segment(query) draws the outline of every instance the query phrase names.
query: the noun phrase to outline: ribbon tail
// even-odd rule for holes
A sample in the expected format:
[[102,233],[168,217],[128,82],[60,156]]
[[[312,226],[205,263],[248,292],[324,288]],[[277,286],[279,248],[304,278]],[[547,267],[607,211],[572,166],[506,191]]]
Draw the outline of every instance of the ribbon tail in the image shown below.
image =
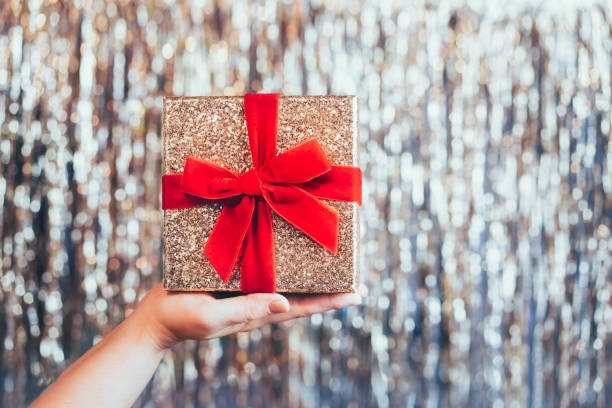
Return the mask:
[[204,247],[204,253],[223,282],[228,283],[240,253],[246,233],[250,228],[255,205],[255,199],[250,196],[243,196],[239,201],[226,203],[223,208],[211,233]]
[[265,199],[273,210],[291,224],[297,228],[334,254],[337,254],[338,249],[339,215],[336,209],[324,203],[311,194],[297,187],[290,185],[286,186],[280,185],[268,185],[264,193]]
[[274,238],[273,234],[272,213],[270,208],[263,199],[257,197],[253,217],[251,221],[251,226],[246,233],[242,250],[241,275],[241,290],[245,293],[273,293],[276,291],[275,258]]
[[296,184],[296,186],[319,198],[334,200],[339,201],[356,202],[361,205],[362,201],[362,178],[361,169],[357,167],[347,166],[332,166],[331,170],[312,180],[305,183]]

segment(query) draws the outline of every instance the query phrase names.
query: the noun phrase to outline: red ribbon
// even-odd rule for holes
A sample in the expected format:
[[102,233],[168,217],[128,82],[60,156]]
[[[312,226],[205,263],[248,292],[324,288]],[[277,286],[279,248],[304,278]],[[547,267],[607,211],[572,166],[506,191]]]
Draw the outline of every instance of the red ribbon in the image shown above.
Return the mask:
[[239,175],[201,158],[187,157],[183,174],[162,175],[162,206],[164,210],[195,207],[208,204],[210,200],[224,200],[224,206],[204,247],[205,254],[223,281],[228,282],[238,259],[242,255],[241,270],[241,290],[246,293],[259,292],[275,292],[274,240],[272,226],[272,210],[331,252],[337,255],[338,247],[339,216],[336,209],[322,202],[319,198],[361,203],[361,170],[357,167],[331,165],[317,140],[311,139],[276,156],[276,146],[279,94],[247,94],[244,98],[244,108],[251,152],[254,168]]

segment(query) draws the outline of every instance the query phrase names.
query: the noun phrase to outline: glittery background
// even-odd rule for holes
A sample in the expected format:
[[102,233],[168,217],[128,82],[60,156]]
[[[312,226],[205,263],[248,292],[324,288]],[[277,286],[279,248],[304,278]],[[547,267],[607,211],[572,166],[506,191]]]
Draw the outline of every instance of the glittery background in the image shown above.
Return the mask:
[[610,406],[612,402],[612,237],[612,155],[610,151],[612,11],[608,1],[543,1],[533,5],[523,1],[306,2],[150,1],[141,5],[124,1],[82,0],[71,3],[6,0],[0,2],[0,339],[0,406],[19,407],[32,399],[69,364],[116,325],[149,287],[161,280],[160,192],[162,96],[167,95],[240,95],[250,91],[281,91],[285,94],[356,94],[359,98],[360,162],[365,178],[364,205],[361,209],[361,275],[368,293],[364,305],[208,342],[187,342],[170,352],[135,406],[305,406],[309,407],[416,406]]
[[[212,97],[190,98],[166,98],[164,104],[162,142],[163,174],[181,174],[187,156],[203,157],[240,175],[253,167],[243,109],[243,97]],[[340,216],[338,253],[333,255],[273,212],[276,274],[276,287],[278,292],[353,292],[357,290],[358,268],[358,204],[324,200],[329,205],[337,209]],[[277,140],[278,154],[313,137],[319,141],[330,162],[336,165],[358,166],[357,101],[354,96],[284,96],[279,99],[279,117]],[[173,290],[240,290],[240,270],[236,267],[228,285],[222,281],[202,251],[221,210],[221,205],[209,205],[197,208],[165,210],[163,223],[164,287]]]

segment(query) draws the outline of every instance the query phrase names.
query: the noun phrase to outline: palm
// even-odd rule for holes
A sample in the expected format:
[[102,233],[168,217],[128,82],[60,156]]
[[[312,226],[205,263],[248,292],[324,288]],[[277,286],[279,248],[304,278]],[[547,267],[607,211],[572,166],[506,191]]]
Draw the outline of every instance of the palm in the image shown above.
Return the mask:
[[207,293],[179,292],[169,292],[163,289],[162,285],[158,284],[148,293],[139,306],[138,310],[154,317],[152,330],[158,340],[160,347],[168,347],[182,339],[210,339],[242,331],[251,330],[266,324],[284,321],[361,303],[360,297],[354,293],[313,295],[290,295],[285,297],[278,294],[259,293],[225,298],[216,298]]

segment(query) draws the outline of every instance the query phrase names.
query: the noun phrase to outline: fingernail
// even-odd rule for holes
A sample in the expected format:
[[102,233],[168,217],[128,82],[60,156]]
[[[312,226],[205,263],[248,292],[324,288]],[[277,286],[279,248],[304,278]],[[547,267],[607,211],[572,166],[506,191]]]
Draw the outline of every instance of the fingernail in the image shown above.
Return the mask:
[[362,299],[360,295],[356,293],[346,293],[338,299],[341,304],[341,307],[348,306],[353,306],[360,305],[362,301]]
[[288,312],[290,308],[288,300],[284,297],[280,296],[270,301],[269,305],[269,309],[271,313],[283,313]]
[[352,305],[360,305],[362,302],[362,298],[359,294],[355,293],[351,294],[349,294],[349,301],[350,301]]

